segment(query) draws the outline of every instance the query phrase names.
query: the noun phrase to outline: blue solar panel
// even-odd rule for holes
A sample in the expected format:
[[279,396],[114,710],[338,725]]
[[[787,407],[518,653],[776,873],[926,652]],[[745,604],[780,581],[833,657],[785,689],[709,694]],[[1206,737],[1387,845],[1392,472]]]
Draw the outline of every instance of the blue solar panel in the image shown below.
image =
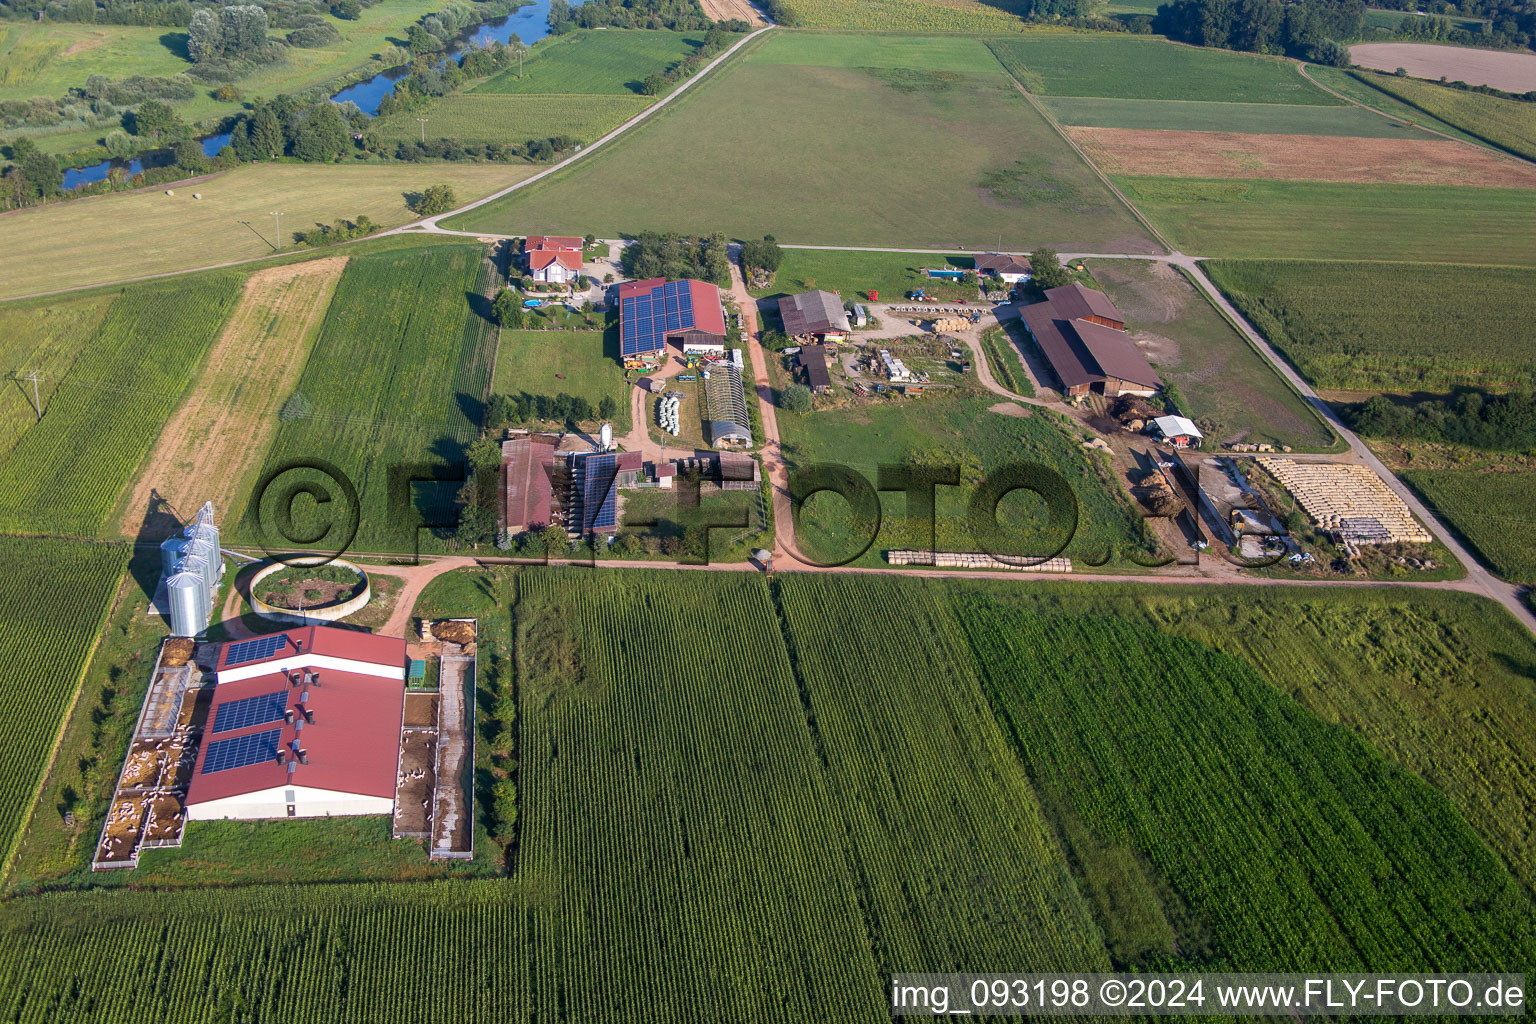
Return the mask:
[[276,634],[233,644],[229,648],[225,663],[226,667],[262,660],[273,656],[287,644],[288,640],[286,634]]
[[596,454],[585,457],[582,462],[583,480],[583,514],[585,531],[616,526],[617,519],[615,478],[617,471],[617,460],[613,454]]
[[207,774],[244,767],[264,761],[275,761],[280,741],[281,729],[273,730],[216,741],[209,745],[201,773]]
[[286,709],[286,695],[284,691],[275,692],[233,701],[220,705],[216,710],[212,732],[216,734],[282,720]]
[[621,312],[621,351],[625,356],[661,350],[664,346],[664,335],[696,326],[690,281],[665,282],[646,293],[623,300]]

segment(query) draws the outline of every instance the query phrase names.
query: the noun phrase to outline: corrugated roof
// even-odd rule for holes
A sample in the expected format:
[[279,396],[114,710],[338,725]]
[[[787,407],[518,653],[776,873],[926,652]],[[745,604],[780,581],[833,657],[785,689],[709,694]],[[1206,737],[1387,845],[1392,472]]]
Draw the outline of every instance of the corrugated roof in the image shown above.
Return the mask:
[[510,534],[549,525],[551,517],[552,489],[550,470],[555,451],[554,445],[517,438],[502,445],[505,476],[505,528]]
[[1187,436],[1203,439],[1203,435],[1194,422],[1183,416],[1173,415],[1155,418],[1153,422],[1157,429],[1164,437]]
[[808,384],[813,390],[830,387],[831,380],[826,359],[826,350],[822,345],[803,347],[796,357],[805,371]]
[[1045,290],[1046,299],[1055,306],[1058,316],[1067,320],[1074,320],[1091,316],[1098,316],[1124,323],[1126,319],[1104,293],[1088,288],[1075,281],[1069,285]]
[[1048,301],[1021,307],[1020,315],[1066,390],[1103,380],[1102,375],[1088,365],[1091,358],[1081,346],[1065,319],[1061,318],[1053,303]]
[[850,328],[848,315],[838,294],[817,290],[783,297],[779,301],[779,308],[786,335],[793,337],[809,334],[822,334],[830,332],[847,332]]
[[[235,661],[242,668],[268,662],[285,661],[305,652],[380,664],[396,665],[397,654],[403,657],[403,641],[353,630],[319,626],[303,626],[283,632],[289,641],[269,656]],[[220,651],[216,668],[220,670],[229,667],[230,651],[238,645],[228,642]]]
[[1125,333],[1090,321],[1078,319],[1070,322],[1070,327],[1077,335],[1103,375],[1153,388],[1162,388],[1162,379],[1150,366],[1140,351]]

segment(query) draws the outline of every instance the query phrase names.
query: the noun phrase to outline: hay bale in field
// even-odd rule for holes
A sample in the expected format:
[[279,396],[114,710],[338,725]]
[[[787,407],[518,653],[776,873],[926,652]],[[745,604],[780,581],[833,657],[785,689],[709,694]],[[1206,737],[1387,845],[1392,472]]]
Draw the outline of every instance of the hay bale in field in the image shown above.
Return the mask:
[[470,622],[456,621],[433,622],[432,633],[435,639],[445,642],[466,645],[474,642],[475,638],[474,624]]

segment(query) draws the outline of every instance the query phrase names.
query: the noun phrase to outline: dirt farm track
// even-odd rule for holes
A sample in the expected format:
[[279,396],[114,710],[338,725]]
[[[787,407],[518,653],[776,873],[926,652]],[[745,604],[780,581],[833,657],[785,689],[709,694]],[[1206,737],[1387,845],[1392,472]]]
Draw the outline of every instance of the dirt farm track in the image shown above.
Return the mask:
[[1442,77],[1472,85],[1488,85],[1508,92],[1519,93],[1536,90],[1536,54],[1485,50],[1453,46],[1415,43],[1367,43],[1350,46],[1351,61],[1364,67],[1391,72],[1402,66],[1410,76],[1437,81]]

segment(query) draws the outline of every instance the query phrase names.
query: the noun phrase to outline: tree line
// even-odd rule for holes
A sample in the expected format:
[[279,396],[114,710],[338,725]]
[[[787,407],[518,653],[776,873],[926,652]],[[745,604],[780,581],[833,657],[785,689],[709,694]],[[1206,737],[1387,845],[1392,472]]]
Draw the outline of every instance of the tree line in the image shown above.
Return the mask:
[[635,280],[664,277],[670,280],[694,279],[711,282],[722,287],[729,286],[730,277],[728,253],[729,242],[725,235],[717,232],[707,236],[685,236],[673,233],[642,232],[634,244],[624,248],[621,258],[621,264],[627,276]]
[[548,23],[552,34],[561,34],[580,28],[668,29],[675,31],[704,31],[717,24],[727,31],[747,31],[749,27],[746,22],[735,19],[719,22],[712,21],[697,0],[589,0],[575,7],[566,0],[551,0]]
[[1529,392],[1492,393],[1479,390],[1470,390],[1450,396],[1403,405],[1379,395],[1344,408],[1344,419],[1351,428],[1362,435],[1374,437],[1413,438],[1426,441],[1452,443],[1493,451],[1525,451],[1536,449],[1536,394]]
[[1175,0],[1159,7],[1152,28],[1166,36],[1196,45],[1270,54],[1284,53],[1329,64],[1348,64],[1348,54],[1338,41],[1359,37],[1363,24],[1365,5],[1361,0]]

